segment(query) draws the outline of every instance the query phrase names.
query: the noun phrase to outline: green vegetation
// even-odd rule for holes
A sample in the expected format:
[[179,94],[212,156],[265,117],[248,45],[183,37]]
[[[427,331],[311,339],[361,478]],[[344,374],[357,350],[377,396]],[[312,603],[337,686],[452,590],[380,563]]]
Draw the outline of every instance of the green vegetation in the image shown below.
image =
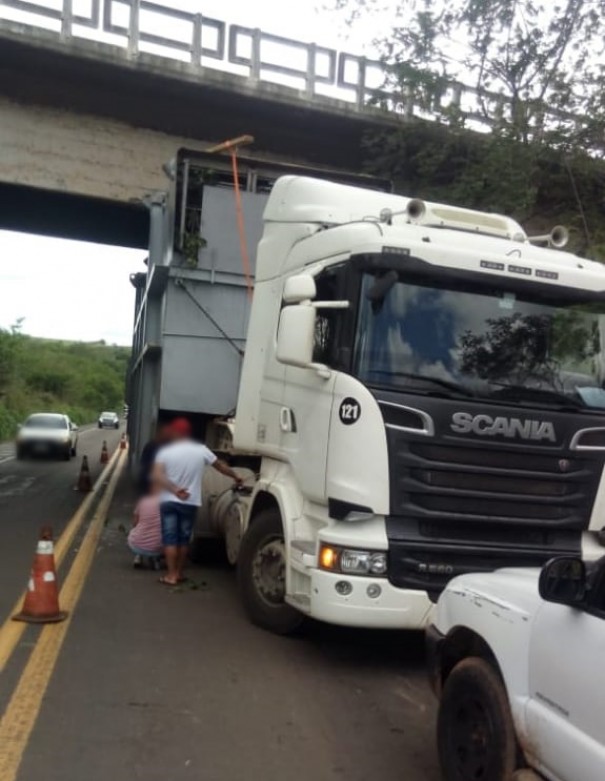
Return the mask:
[[66,412],[78,424],[91,422],[105,409],[119,411],[124,401],[124,385],[130,353],[129,348],[96,343],[65,342],[32,337],[22,334],[18,323],[8,331],[0,329],[0,440],[12,437],[18,424],[29,414],[38,411]]
[[[395,130],[369,136],[367,140],[367,169],[394,179],[397,190],[420,197],[510,214],[533,233],[545,233],[558,221],[572,229],[572,249],[589,257],[605,261],[605,235],[602,191],[605,178],[605,70],[600,53],[605,32],[605,0],[366,0],[332,0],[332,5],[344,10],[352,24],[373,14],[392,19],[391,26],[385,24],[383,38],[375,42],[385,68],[384,92],[377,91],[371,102],[385,108],[414,106],[414,113],[432,115],[432,123],[409,117]],[[473,115],[482,122],[482,133],[451,99],[451,85],[458,81],[478,91]]]

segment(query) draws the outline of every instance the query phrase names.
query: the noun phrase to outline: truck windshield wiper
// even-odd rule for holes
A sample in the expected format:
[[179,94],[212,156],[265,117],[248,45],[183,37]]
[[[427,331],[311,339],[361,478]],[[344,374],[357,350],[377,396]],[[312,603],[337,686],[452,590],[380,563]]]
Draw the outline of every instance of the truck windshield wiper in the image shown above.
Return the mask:
[[489,398],[493,399],[528,400],[542,401],[552,404],[556,404],[577,410],[587,409],[586,405],[561,392],[549,389],[535,388],[519,385],[505,385],[490,394]]
[[467,397],[474,397],[475,395],[472,391],[465,387],[454,382],[420,374],[408,372],[399,372],[376,370],[372,370],[370,374],[379,374],[391,377],[400,377],[408,379],[416,380],[432,384]]

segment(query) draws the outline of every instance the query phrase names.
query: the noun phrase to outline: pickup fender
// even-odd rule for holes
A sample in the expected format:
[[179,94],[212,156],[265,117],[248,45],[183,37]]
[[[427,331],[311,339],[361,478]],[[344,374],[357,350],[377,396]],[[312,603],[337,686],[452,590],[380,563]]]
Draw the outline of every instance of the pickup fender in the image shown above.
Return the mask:
[[[457,660],[476,653],[476,647],[488,648],[503,678],[508,694],[514,720],[520,733],[525,729],[525,709],[529,696],[529,657],[531,633],[535,613],[514,584],[502,582],[502,588],[494,587],[493,580],[506,575],[507,571],[487,575],[462,576],[451,581],[439,600],[433,624],[442,636],[439,655],[442,659],[458,656]],[[505,594],[506,598],[496,597],[494,593]]]

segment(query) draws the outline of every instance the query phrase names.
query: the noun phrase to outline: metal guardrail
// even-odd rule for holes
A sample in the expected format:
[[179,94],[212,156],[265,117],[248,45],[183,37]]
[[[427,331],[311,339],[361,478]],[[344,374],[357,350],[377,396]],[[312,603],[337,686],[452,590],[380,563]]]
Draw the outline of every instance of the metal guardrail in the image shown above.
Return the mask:
[[[488,128],[511,111],[511,101],[505,96],[478,90],[459,83],[446,84],[439,97],[433,97],[430,106],[420,105],[411,86],[403,93],[382,89],[385,72],[381,62],[309,43],[305,43],[252,28],[236,25],[148,0],[45,0],[46,5],[30,0],[0,0],[0,20],[3,8],[13,9],[39,21],[39,26],[48,27],[48,19],[57,24],[57,30],[64,39],[81,37],[80,27],[98,31],[100,40],[103,34],[123,37],[129,55],[134,58],[148,46],[162,47],[160,56],[183,59],[183,54],[194,68],[213,67],[225,70],[229,65],[247,69],[248,78],[257,81],[267,81],[289,86],[302,85],[302,92],[308,100],[318,95],[338,98],[353,103],[360,112],[377,103],[384,108],[408,118],[438,119],[446,108],[461,119]],[[186,30],[183,36],[160,34],[172,25]],[[488,116],[484,108],[488,103],[495,110]],[[88,13],[76,12],[87,4]],[[545,120],[536,114],[538,125]],[[291,64],[297,58],[300,65]]]

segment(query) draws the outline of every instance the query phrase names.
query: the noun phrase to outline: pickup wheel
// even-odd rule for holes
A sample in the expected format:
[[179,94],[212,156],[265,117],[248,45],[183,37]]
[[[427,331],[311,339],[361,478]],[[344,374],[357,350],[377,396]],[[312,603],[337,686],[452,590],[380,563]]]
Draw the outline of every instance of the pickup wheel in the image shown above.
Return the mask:
[[438,717],[437,734],[439,758],[444,781],[509,781],[517,766],[517,746],[512,718],[506,692],[499,675],[490,663],[478,657],[470,657],[457,664],[446,681],[441,698]]
[[242,540],[237,565],[237,576],[240,595],[245,610],[252,623],[280,635],[291,634],[300,627],[304,619],[303,615],[284,602],[285,592],[286,563],[284,537],[280,514],[277,509],[270,508],[261,512],[253,520]]

